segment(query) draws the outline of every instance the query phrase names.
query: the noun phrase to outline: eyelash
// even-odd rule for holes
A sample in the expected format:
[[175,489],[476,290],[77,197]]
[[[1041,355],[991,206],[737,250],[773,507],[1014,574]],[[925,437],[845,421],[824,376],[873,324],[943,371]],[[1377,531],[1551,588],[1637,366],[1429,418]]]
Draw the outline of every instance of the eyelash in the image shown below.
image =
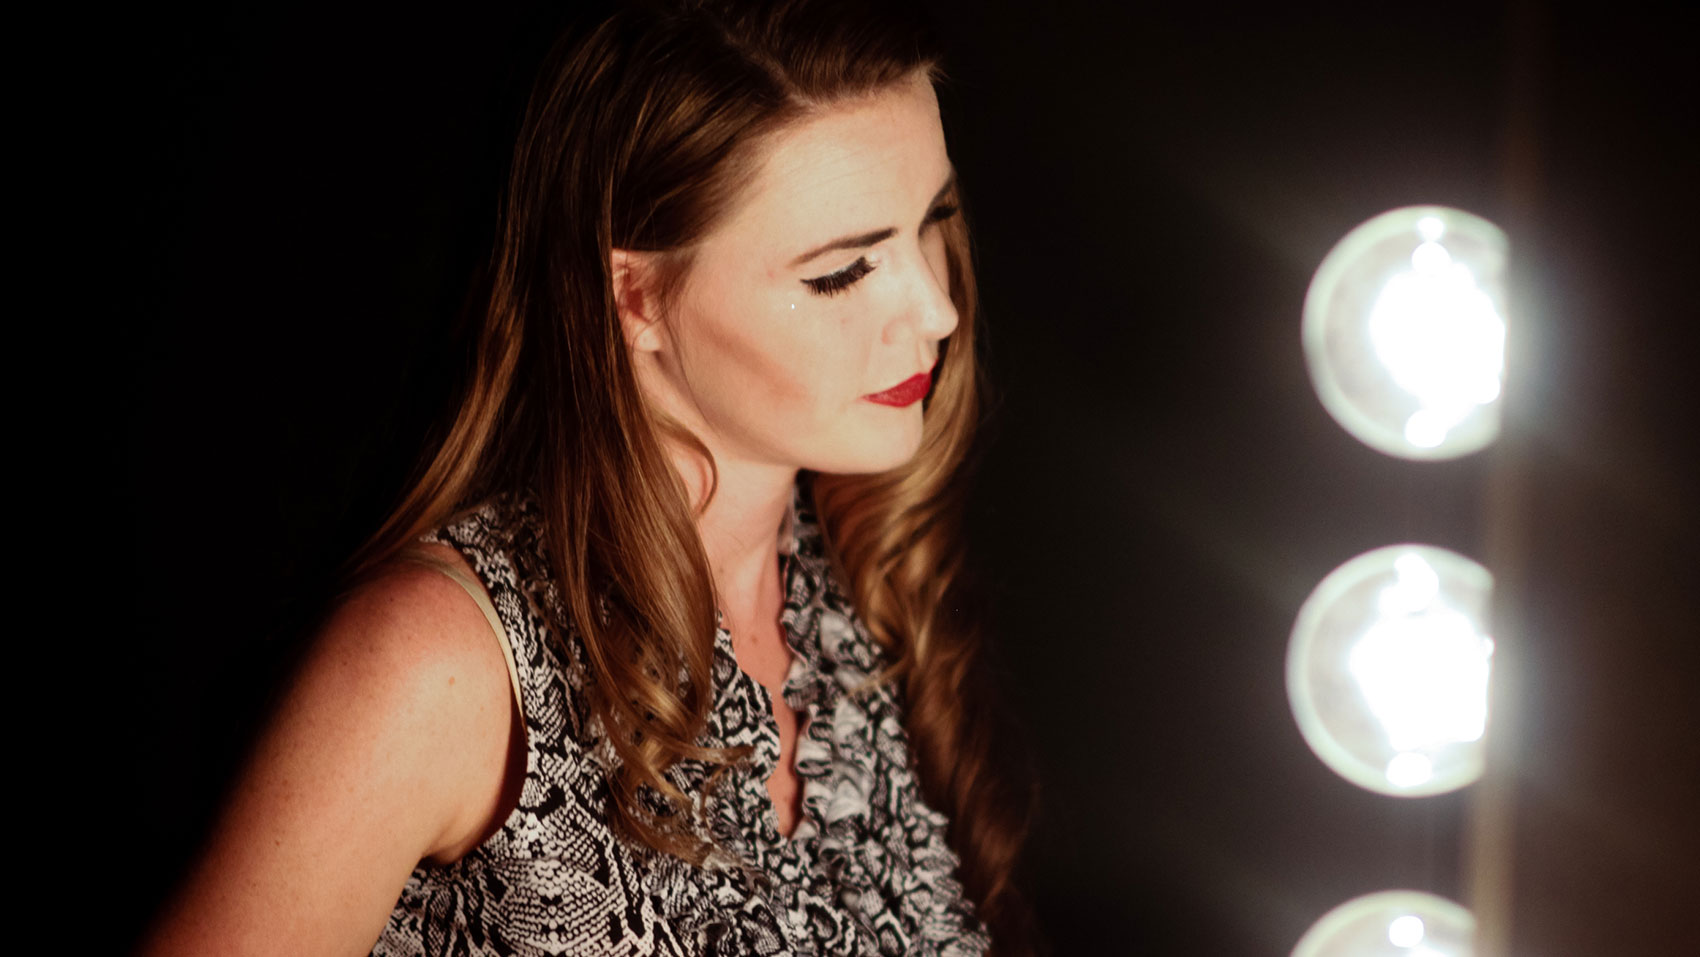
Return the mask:
[[[843,269],[823,277],[802,280],[814,294],[825,296],[833,296],[843,291],[873,271],[874,267],[863,257],[859,257],[854,263]],[[958,207],[954,204],[944,204],[931,211],[922,227],[949,219],[958,213]]]

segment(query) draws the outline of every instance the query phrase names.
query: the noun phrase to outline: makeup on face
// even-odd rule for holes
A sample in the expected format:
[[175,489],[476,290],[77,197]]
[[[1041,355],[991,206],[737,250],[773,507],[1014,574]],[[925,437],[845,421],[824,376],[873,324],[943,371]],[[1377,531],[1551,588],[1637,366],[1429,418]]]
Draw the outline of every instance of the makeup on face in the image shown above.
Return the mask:
[[889,406],[906,407],[924,398],[931,387],[931,376],[929,371],[912,376],[890,389],[864,396],[867,401]]
[[914,84],[830,110],[786,129],[769,141],[747,193],[702,242],[647,381],[650,400],[701,438],[719,463],[777,464],[832,474],[877,474],[910,461],[922,443],[922,408],[931,390],[941,343],[954,332],[957,316],[949,294],[945,223],[960,214],[955,182],[931,85],[919,77]]

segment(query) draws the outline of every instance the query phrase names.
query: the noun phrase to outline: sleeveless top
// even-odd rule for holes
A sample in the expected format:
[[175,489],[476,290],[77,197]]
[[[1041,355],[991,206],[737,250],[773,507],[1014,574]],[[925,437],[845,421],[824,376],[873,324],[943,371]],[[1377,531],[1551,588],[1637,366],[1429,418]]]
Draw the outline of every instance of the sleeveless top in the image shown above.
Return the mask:
[[423,862],[413,871],[371,955],[434,955],[980,955],[990,940],[955,876],[959,861],[945,843],[946,817],[924,805],[896,693],[867,681],[889,659],[870,637],[834,575],[811,507],[799,486],[782,539],[783,631],[794,656],[782,691],[801,724],[795,752],[803,806],[792,836],[781,835],[766,783],[780,756],[780,740],[768,690],[740,669],[724,626],[714,636],[712,709],[699,744],[710,747],[752,746],[751,758],[727,769],[705,797],[708,765],[681,760],[666,775],[692,802],[717,849],[701,867],[615,836],[606,820],[607,775],[615,754],[580,692],[587,678],[584,646],[570,625],[548,571],[539,508],[530,495],[504,494],[420,540],[452,545],[477,573],[506,635],[526,733],[526,772],[517,806],[493,836],[457,861],[439,868]]

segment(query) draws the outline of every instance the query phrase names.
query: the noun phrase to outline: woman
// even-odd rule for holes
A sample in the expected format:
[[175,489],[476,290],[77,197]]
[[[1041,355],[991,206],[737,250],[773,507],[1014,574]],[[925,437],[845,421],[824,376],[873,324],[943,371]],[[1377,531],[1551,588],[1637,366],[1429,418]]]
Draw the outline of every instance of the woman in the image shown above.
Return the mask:
[[155,952],[531,954],[976,953],[1020,947],[1012,874],[1021,820],[994,775],[973,631],[957,612],[958,507],[951,487],[975,422],[974,277],[934,91],[939,51],[912,11],[864,3],[720,1],[632,5],[558,46],[537,82],[518,144],[469,383],[442,444],[388,521],[351,565],[351,587],[326,620],[199,863],[150,943]]

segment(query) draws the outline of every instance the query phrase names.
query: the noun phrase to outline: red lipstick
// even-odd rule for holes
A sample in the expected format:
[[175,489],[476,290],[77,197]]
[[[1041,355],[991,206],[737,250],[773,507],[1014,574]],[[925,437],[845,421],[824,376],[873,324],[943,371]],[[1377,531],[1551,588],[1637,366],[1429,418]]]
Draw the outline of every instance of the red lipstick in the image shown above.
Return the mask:
[[931,385],[931,377],[929,373],[919,373],[887,390],[865,396],[867,400],[881,404],[900,407],[908,406],[924,398]]

